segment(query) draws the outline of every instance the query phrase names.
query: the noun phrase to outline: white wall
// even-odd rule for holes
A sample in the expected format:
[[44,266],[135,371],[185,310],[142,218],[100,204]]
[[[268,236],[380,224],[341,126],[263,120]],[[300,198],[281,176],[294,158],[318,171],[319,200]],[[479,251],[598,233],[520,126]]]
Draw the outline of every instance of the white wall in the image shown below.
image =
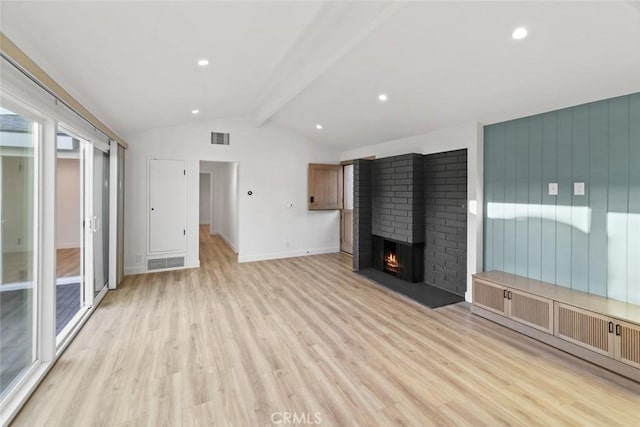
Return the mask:
[[80,181],[80,159],[58,158],[56,168],[56,233],[56,244],[57,248],[76,248],[80,247]]
[[199,225],[207,225],[211,224],[212,218],[211,212],[212,208],[212,202],[211,197],[212,193],[211,182],[211,173],[200,173],[199,190]]
[[482,255],[483,209],[483,126],[476,123],[469,123],[459,126],[445,129],[429,133],[346,151],[341,154],[341,160],[348,160],[374,156],[380,158],[409,153],[429,154],[466,148],[468,157],[468,203],[469,209],[467,215],[467,290],[465,297],[467,301],[471,301],[472,295],[472,287],[471,274],[482,270],[483,266]]
[[212,178],[211,195],[212,215],[211,232],[220,235],[233,250],[237,253],[238,243],[238,213],[239,195],[238,180],[239,164],[236,162],[214,162],[202,161],[200,164],[200,170],[209,172]]
[[[238,242],[239,262],[318,253],[335,252],[339,251],[339,211],[307,211],[307,167],[309,162],[334,163],[339,162],[339,152],[335,149],[308,141],[300,136],[271,124],[257,128],[249,120],[234,118],[152,130],[126,135],[126,139],[130,144],[126,160],[125,218],[125,266],[127,275],[145,271],[147,228],[147,162],[150,157],[186,160],[187,173],[187,236],[186,267],[195,267],[199,265],[198,231],[199,227],[199,168],[200,160],[211,161],[238,162]],[[210,145],[210,131],[227,132],[231,134],[229,146]],[[287,202],[294,202],[294,208],[287,208]]]

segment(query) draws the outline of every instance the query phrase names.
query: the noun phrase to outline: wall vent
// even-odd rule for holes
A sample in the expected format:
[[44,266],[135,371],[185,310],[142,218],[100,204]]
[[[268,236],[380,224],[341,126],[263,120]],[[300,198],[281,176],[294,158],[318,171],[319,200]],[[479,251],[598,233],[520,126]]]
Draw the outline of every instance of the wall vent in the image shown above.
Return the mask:
[[184,267],[184,257],[171,257],[169,258],[164,258],[150,259],[146,262],[148,263],[147,268],[148,271],[164,269],[171,268]]
[[216,145],[229,145],[230,143],[230,134],[228,133],[215,132],[211,132],[211,144]]

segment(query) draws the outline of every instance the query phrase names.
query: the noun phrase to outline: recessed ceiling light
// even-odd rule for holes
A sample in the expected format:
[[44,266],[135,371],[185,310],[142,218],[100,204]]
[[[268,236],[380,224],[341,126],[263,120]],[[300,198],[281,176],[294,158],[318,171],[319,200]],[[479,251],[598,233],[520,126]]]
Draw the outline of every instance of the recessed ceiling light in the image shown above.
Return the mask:
[[316,124],[316,129],[321,130],[323,129],[323,126],[320,124]]
[[388,98],[387,94],[383,93],[379,94],[378,97],[379,101],[380,101],[384,102],[388,100]]
[[523,27],[519,27],[514,30],[512,34],[513,39],[518,40],[524,39],[528,34],[528,33],[527,29]]
[[192,114],[195,115],[199,114],[200,111],[198,109],[194,109],[193,111],[192,109]]
[[199,66],[203,67],[208,65],[209,63],[208,59],[202,59],[198,60],[198,66]]

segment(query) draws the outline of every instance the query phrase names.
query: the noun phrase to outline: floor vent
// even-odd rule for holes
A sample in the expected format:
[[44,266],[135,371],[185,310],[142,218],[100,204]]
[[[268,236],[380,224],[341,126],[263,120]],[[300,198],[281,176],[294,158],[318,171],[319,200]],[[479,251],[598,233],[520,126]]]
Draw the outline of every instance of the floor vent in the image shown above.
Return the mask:
[[216,145],[229,145],[230,143],[230,134],[228,133],[215,132],[211,132],[211,144]]
[[168,258],[148,259],[147,271],[156,270],[171,268],[184,267],[184,257],[172,257]]

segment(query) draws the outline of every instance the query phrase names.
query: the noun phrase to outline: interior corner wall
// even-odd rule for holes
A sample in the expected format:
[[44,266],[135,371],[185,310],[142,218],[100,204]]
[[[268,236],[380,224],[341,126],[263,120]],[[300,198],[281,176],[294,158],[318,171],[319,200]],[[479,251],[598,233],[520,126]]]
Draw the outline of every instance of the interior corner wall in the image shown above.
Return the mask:
[[210,225],[212,221],[212,202],[211,173],[200,173],[199,190],[199,225]]
[[[129,146],[126,165],[125,218],[125,263],[127,275],[146,272],[147,242],[147,164],[150,157],[185,160],[187,180],[187,251],[172,256],[186,256],[185,267],[199,267],[199,183],[200,161],[237,162],[236,180],[238,203],[237,225],[238,259],[243,262],[339,251],[339,211],[308,211],[307,206],[307,163],[339,163],[339,152],[331,147],[309,141],[294,133],[272,124],[257,127],[249,120],[241,118],[231,118],[179,126],[154,129],[126,135]],[[210,144],[211,131],[230,133],[230,145],[226,146]],[[286,207],[292,201],[293,208]]]
[[[640,304],[640,163],[640,93],[596,102],[488,126],[485,130],[485,189],[486,212],[485,225],[485,269],[505,271],[586,292],[633,303]],[[577,181],[585,184],[584,195],[575,194],[574,185]],[[548,183],[558,183],[558,195],[549,195]]]
[[483,148],[484,134],[482,125],[474,122],[444,129],[411,137],[395,140],[342,152],[340,156],[341,160],[361,159],[372,156],[379,158],[387,157],[410,153],[432,154],[467,148],[468,161],[467,166],[467,241],[466,245],[467,255],[467,290],[465,294],[465,299],[470,302],[472,298],[472,289],[471,274],[482,271],[483,259],[483,229],[482,225],[483,211]]

